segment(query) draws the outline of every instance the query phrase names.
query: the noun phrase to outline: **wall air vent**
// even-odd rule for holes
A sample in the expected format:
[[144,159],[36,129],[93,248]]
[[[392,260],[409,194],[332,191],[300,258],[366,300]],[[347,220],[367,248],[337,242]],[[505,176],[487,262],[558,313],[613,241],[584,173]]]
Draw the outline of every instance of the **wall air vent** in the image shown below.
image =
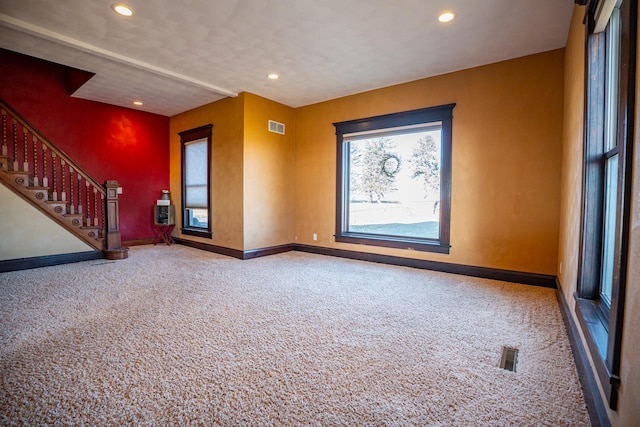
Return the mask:
[[519,349],[504,346],[503,348],[501,361],[500,366],[503,369],[515,372],[516,370],[517,358]]
[[284,135],[285,133],[285,124],[274,121],[270,120],[268,122],[268,131]]

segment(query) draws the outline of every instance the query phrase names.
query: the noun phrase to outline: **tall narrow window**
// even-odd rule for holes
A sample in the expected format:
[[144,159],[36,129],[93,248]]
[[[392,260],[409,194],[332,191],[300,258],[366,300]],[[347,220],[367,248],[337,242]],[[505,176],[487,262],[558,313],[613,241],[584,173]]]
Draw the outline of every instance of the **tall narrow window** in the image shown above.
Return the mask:
[[593,0],[587,6],[586,85],[586,108],[584,159],[583,205],[580,263],[576,300],[576,313],[588,344],[602,387],[607,395],[610,407],[615,410],[620,382],[620,359],[624,300],[628,252],[628,238],[630,220],[631,170],[635,93],[635,68],[637,0]]
[[455,104],[344,122],[336,123],[337,145],[338,152],[336,241],[445,253],[449,253],[449,243],[451,168],[451,134],[452,112]]
[[182,234],[204,237],[211,237],[211,142],[212,126],[211,124],[179,133],[181,140],[182,166]]

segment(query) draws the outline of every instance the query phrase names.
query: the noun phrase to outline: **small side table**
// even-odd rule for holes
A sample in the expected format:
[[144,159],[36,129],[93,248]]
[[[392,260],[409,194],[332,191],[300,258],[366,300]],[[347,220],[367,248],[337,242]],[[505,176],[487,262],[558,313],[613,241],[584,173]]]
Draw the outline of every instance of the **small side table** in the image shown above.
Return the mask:
[[155,225],[155,230],[156,236],[153,242],[154,246],[161,241],[164,241],[168,245],[175,243],[171,235],[172,232],[176,224],[171,224],[169,225]]

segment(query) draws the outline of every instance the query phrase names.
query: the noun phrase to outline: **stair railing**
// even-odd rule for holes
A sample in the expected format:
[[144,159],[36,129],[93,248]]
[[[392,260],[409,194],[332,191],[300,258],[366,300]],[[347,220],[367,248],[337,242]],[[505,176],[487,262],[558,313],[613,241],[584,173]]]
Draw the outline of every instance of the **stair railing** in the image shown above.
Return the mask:
[[[35,190],[43,190],[35,194],[38,199],[47,198],[46,203],[56,204],[55,212],[72,219],[73,225],[89,231],[84,234],[94,239],[93,246],[102,250],[121,250],[121,241],[120,237],[117,192],[117,181],[107,181],[103,187],[78,165],[65,153],[48,140],[25,119],[5,102],[0,99],[2,135],[1,155],[0,168],[7,173],[15,173],[16,184]],[[29,182],[23,182],[26,176],[18,172],[27,174]]]

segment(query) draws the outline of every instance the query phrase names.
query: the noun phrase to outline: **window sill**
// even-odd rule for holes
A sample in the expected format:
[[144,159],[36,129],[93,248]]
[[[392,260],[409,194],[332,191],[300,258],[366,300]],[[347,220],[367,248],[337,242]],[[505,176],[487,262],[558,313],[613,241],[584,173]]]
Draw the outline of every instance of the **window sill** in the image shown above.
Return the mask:
[[183,235],[187,235],[200,237],[207,238],[212,238],[212,232],[207,230],[198,229],[190,228],[182,228],[181,231]]
[[425,240],[408,238],[385,236],[375,235],[360,233],[344,233],[335,235],[335,242],[358,244],[395,248],[400,249],[449,254],[450,249],[450,245],[444,245],[437,241],[430,242]]
[[606,357],[609,337],[606,326],[606,319],[598,301],[580,298],[576,295],[574,295],[576,302],[576,315],[587,342],[588,348],[596,368],[598,378],[608,400],[610,408],[615,410],[617,403],[618,388],[620,380],[617,376],[613,375],[607,365]]

